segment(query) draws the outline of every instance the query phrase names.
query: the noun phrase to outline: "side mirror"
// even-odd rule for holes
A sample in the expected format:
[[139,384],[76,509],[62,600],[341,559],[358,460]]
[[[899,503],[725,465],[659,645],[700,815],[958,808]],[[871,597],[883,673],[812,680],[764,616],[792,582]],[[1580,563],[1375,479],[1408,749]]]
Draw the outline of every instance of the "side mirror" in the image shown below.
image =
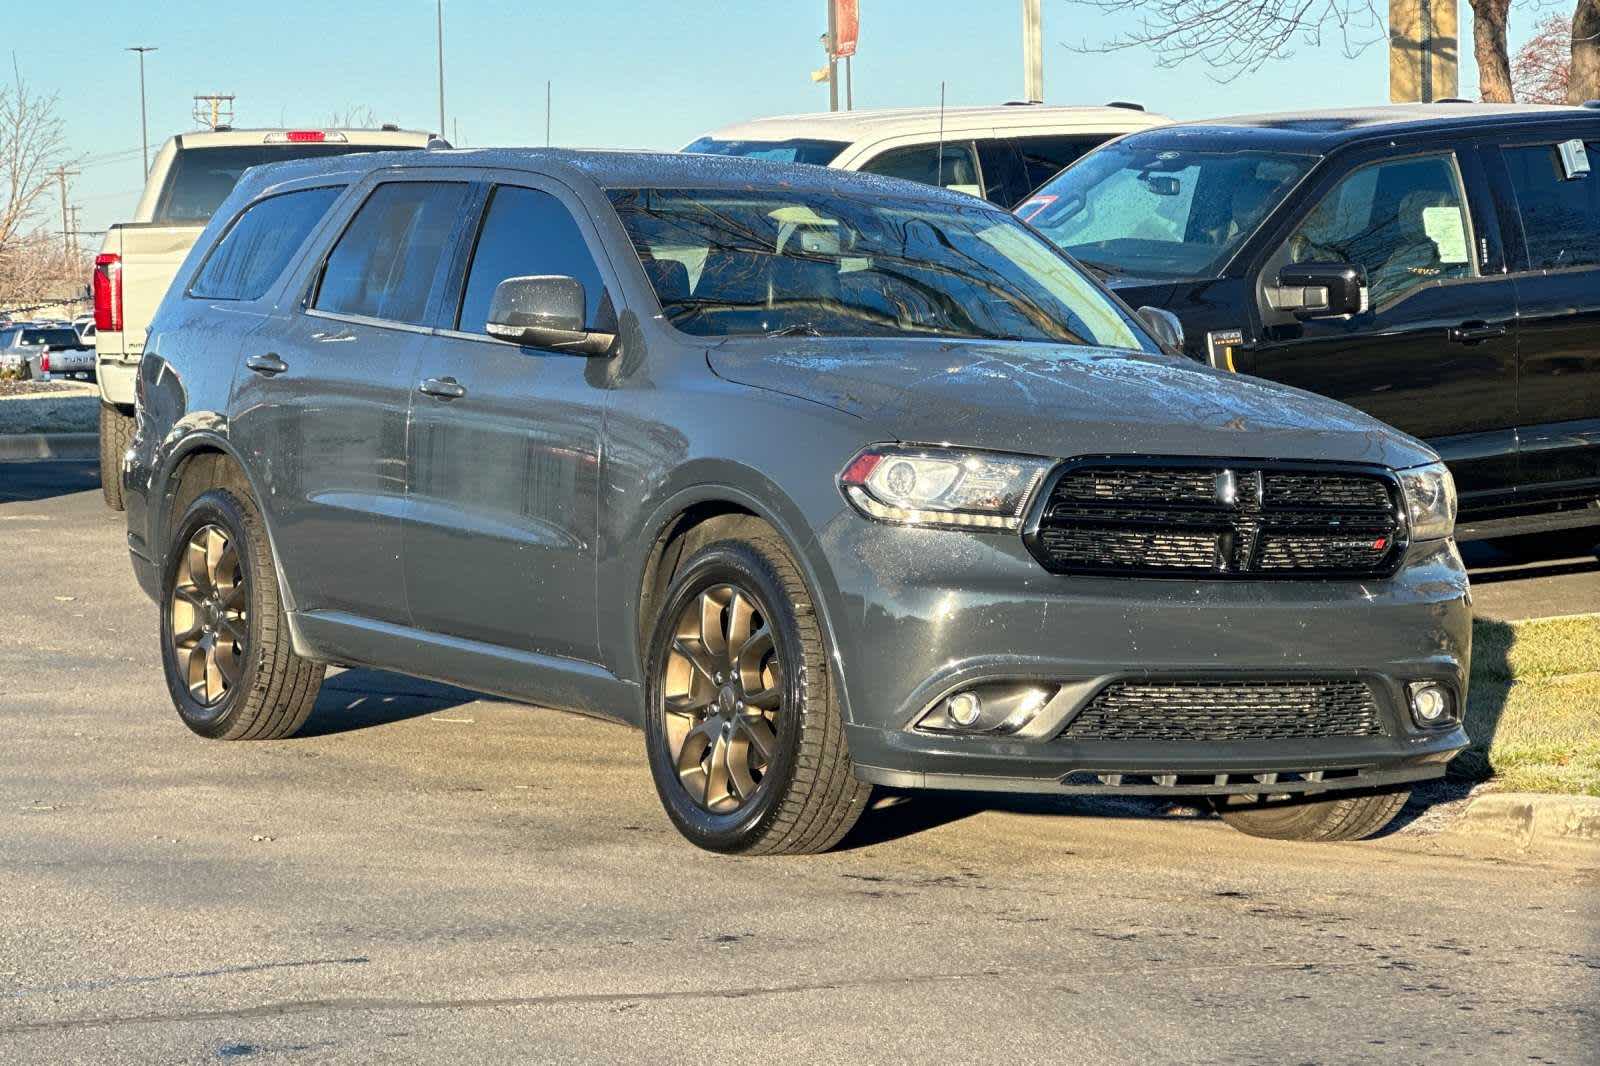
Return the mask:
[[517,343],[569,351],[585,355],[601,355],[610,350],[615,339],[615,333],[588,330],[585,323],[586,296],[582,283],[570,276],[519,276],[505,279],[497,286],[492,298],[485,330],[490,336]]
[[1269,306],[1275,310],[1289,312],[1302,319],[1345,317],[1365,312],[1369,305],[1369,290],[1365,271],[1359,266],[1347,263],[1304,263],[1284,266],[1279,274],[1276,286],[1268,286],[1265,291]]
[[1176,315],[1165,309],[1146,305],[1137,309],[1136,316],[1161,346],[1171,354],[1183,354],[1184,338],[1184,330],[1180,320]]

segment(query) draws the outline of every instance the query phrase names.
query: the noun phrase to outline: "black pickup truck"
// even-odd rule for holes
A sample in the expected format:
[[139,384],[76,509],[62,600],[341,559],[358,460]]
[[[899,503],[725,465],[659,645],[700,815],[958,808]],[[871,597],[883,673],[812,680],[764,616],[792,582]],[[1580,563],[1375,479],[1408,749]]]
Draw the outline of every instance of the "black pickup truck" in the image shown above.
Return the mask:
[[1106,280],[1129,304],[1164,307],[1180,317],[1186,353],[1219,367],[1272,379],[1338,398],[1426,440],[1448,461],[1462,496],[1458,535],[1465,539],[1600,523],[1600,173],[1600,107],[1434,104],[1242,117],[1172,125],[1128,135],[1090,154],[1038,190],[1016,213]]

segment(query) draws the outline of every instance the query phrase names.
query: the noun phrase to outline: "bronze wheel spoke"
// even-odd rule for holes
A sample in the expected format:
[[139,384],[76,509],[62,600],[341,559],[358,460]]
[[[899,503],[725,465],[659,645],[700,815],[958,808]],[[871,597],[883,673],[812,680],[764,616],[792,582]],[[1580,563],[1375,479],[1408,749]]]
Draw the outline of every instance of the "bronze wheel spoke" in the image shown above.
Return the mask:
[[248,620],[249,591],[238,550],[226,530],[213,523],[198,528],[183,547],[178,563],[178,574],[167,605],[168,642],[175,663],[193,700],[208,707],[222,701],[241,681],[247,660],[249,631]]
[[751,751],[756,757],[756,764],[762,766],[769,765],[778,742],[771,726],[763,717],[747,715],[739,718],[739,727],[747,741]]
[[686,659],[707,685],[715,687],[718,683],[719,671],[714,658],[703,645],[699,644],[692,638],[680,637],[673,642],[672,651]]

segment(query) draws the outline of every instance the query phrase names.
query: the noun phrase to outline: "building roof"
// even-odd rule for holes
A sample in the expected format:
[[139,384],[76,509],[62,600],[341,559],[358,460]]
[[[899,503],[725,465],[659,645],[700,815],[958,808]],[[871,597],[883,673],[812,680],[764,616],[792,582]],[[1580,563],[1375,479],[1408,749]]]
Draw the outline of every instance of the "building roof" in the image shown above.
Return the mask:
[[[847,143],[931,132],[939,129],[941,108],[935,107],[871,109],[772,116],[727,125],[707,134],[720,140],[776,140],[803,138],[839,141]],[[1081,129],[1099,132],[1127,132],[1170,122],[1165,117],[1130,107],[1096,106],[1061,106],[1037,104],[1009,104],[993,106],[953,107],[943,109],[943,125],[946,132],[980,129]]]
[[1600,122],[1600,109],[1581,106],[1460,103],[1406,104],[1360,108],[1232,116],[1172,124],[1142,136],[1158,138],[1157,143],[1190,144],[1198,136],[1214,142],[1220,137],[1236,139],[1243,145],[1320,154],[1347,143],[1441,130],[1549,122],[1578,118]]

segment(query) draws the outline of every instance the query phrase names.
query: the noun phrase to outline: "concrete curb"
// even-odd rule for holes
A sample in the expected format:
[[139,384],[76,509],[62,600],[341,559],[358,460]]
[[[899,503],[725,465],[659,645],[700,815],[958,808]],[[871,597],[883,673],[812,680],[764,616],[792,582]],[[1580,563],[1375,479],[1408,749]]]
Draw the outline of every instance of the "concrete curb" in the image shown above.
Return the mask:
[[1470,800],[1459,819],[1443,836],[1461,838],[1463,844],[1588,865],[1600,865],[1600,797],[1569,796],[1523,793],[1486,793]]
[[25,433],[21,434],[0,434],[0,460],[83,459],[98,459],[99,433]]

